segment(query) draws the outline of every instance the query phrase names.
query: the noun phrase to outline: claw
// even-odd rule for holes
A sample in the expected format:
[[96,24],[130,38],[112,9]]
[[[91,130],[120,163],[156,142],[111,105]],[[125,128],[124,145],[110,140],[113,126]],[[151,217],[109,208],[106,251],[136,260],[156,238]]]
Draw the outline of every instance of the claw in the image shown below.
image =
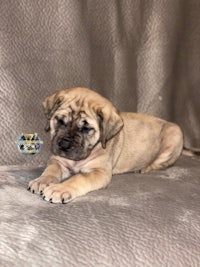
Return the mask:
[[63,196],[62,200],[62,204],[65,204],[71,201],[72,197],[70,193],[65,199]]

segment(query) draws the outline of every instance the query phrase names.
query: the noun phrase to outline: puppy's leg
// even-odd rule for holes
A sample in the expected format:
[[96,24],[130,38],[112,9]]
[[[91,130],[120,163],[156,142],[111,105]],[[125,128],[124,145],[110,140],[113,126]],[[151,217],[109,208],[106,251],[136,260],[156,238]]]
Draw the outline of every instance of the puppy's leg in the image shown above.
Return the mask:
[[52,203],[66,203],[77,197],[84,195],[87,193],[107,186],[111,179],[111,172],[109,176],[107,172],[108,171],[100,170],[96,170],[89,173],[80,173],[73,176],[69,179],[59,184],[51,185],[44,190],[43,195],[43,199]]
[[[50,159],[48,162],[48,166],[47,167],[39,178],[33,180],[29,182],[28,189],[29,190],[33,193],[38,193],[43,194],[43,190],[50,185],[55,184],[60,182],[63,176],[63,171],[61,166],[58,162],[58,161],[54,159]],[[69,171],[66,169],[65,173],[65,178],[69,177],[70,175]]]
[[148,172],[152,170],[161,169],[165,168],[171,165],[177,160],[180,155],[182,151],[183,145],[183,135],[181,130],[178,125],[171,123],[166,123],[163,128],[161,134],[161,148],[158,155],[151,165],[150,165],[146,168],[140,171],[143,173]]

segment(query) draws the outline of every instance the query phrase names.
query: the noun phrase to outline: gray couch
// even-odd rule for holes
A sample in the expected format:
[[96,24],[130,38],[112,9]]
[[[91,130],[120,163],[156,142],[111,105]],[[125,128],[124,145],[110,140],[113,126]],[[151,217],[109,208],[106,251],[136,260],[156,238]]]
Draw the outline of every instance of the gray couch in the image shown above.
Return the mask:
[[200,198],[200,159],[182,157],[175,166],[165,170],[147,174],[127,174],[114,176],[111,184],[107,189],[96,191],[79,198],[68,204],[51,204],[42,200],[39,196],[31,194],[26,188],[28,181],[40,175],[42,168],[35,169],[16,167],[1,167],[0,194],[1,215],[0,234],[0,261],[2,267],[23,266],[39,266],[43,267],[50,266],[88,266],[93,267],[100,266],[119,267],[146,266],[159,267],[164,266],[177,267],[200,266],[200,212],[199,208]]
[[[200,64],[200,9],[199,0],[167,1],[107,0],[69,0],[13,1],[2,0],[0,6],[0,97],[1,101],[0,118],[1,139],[0,168],[0,267],[43,266],[135,267],[200,267],[200,160],[198,156],[181,156],[175,165],[165,170],[144,174],[135,174],[131,173],[114,176],[108,188],[90,193],[67,204],[51,204],[43,201],[41,197],[32,194],[26,190],[29,181],[40,175],[50,154],[50,137],[44,132],[45,120],[41,103],[44,98],[58,89],[76,86],[88,87],[99,92],[112,101],[119,110],[144,112],[178,123],[184,131],[184,147],[195,152],[200,152],[200,78],[199,74]],[[40,153],[36,155],[21,155],[16,147],[17,138],[22,133],[36,133],[42,138],[43,144]]]

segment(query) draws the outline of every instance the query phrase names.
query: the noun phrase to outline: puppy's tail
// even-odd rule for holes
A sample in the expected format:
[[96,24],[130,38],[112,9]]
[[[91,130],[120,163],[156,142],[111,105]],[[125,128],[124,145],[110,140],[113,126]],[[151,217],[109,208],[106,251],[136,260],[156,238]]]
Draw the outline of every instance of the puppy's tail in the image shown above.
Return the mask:
[[184,148],[182,152],[182,155],[192,157],[200,157],[200,151],[193,151],[186,148]]

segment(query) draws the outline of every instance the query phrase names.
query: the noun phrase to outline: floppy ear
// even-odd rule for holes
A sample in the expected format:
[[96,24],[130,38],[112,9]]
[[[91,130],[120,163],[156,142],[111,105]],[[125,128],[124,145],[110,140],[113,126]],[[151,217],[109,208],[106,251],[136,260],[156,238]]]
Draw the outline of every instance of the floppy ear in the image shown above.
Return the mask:
[[42,104],[43,104],[44,110],[44,112],[47,117],[47,123],[45,127],[45,131],[49,131],[50,129],[50,120],[55,111],[56,111],[61,104],[64,98],[63,96],[58,96],[58,94],[54,94],[50,96],[45,99]]
[[110,110],[110,107],[109,109],[105,107],[106,108],[99,109],[97,112],[97,114],[99,118],[100,130],[100,139],[103,148],[106,148],[106,142],[116,135],[123,127],[123,121],[122,119],[115,108],[113,106]]

